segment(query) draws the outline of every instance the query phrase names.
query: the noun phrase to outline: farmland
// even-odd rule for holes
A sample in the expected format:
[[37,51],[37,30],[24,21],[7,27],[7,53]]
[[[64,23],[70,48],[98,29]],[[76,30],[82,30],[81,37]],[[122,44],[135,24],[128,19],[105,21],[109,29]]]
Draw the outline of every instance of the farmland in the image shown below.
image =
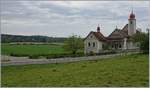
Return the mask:
[[37,55],[41,54],[39,55],[44,54],[44,55],[51,54],[58,54],[65,53],[69,53],[69,52],[64,50],[63,48],[63,44],[58,43],[54,44],[28,44],[24,45],[18,44],[20,45],[16,44],[10,44],[6,43],[1,45],[1,50],[2,54],[7,55],[13,54],[22,55]]
[[117,87],[121,86],[138,87],[144,87],[142,86],[148,87],[149,80],[148,77],[148,65],[149,67],[148,55],[142,54],[133,54],[135,55],[117,56],[109,59],[105,59],[90,61],[84,61],[69,63],[50,64],[36,65],[13,66],[10,66],[2,67],[1,72],[1,76],[2,86],[11,86],[13,87],[18,86],[18,87],[25,86],[23,87],[32,86],[46,87],[49,86],[76,86],[80,87],[85,86],[103,86],[107,87],[108,86]]

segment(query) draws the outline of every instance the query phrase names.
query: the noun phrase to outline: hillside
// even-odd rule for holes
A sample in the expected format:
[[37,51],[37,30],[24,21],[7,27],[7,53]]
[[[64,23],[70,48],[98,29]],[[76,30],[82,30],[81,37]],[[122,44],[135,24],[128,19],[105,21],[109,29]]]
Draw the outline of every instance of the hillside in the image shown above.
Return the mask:
[[16,42],[64,42],[65,38],[63,37],[51,37],[45,36],[35,35],[31,36],[17,35],[3,34],[1,34],[1,42],[3,43]]

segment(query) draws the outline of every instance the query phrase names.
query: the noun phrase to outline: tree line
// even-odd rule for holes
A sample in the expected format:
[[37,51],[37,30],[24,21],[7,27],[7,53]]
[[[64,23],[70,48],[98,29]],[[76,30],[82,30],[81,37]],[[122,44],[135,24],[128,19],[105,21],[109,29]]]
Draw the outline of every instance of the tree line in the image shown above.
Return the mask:
[[63,41],[67,38],[61,37],[51,37],[45,36],[35,35],[31,36],[17,35],[16,35],[2,34],[1,35],[1,42],[4,43],[17,42],[44,42],[48,43],[55,42],[65,42]]

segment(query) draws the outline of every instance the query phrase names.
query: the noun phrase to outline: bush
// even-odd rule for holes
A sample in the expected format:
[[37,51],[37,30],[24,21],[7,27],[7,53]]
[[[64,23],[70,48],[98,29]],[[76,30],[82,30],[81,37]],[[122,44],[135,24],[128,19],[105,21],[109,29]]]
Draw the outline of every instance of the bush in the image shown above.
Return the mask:
[[141,48],[140,46],[141,50],[143,50],[144,55],[145,54],[148,54],[149,52],[149,39],[147,35],[147,39],[146,37],[142,43],[141,44]]
[[29,59],[38,59],[42,56],[36,55],[31,55],[30,54]]
[[23,57],[29,57],[29,59],[38,59],[42,57],[44,57],[48,59],[54,58],[58,58],[71,57],[76,57],[85,56],[83,52],[81,53],[82,52],[74,54],[68,53],[54,54],[38,54],[34,55],[24,54],[19,54],[11,53],[10,56]]
[[11,53],[10,56],[22,57],[29,56],[26,54],[19,54]]
[[105,55],[112,54],[116,54],[117,52],[113,50],[109,50],[111,51],[106,51],[98,53],[97,55]]
[[140,50],[144,52],[142,53],[149,53],[149,32],[147,33],[138,33],[134,35],[133,36],[133,41],[135,42],[139,42],[140,44]]
[[96,54],[92,51],[90,51],[89,55],[92,56]]
[[71,54],[67,53],[69,54],[64,53],[66,54],[51,54],[45,57],[48,59],[57,58],[70,57],[77,57],[84,56],[84,54],[82,53]]

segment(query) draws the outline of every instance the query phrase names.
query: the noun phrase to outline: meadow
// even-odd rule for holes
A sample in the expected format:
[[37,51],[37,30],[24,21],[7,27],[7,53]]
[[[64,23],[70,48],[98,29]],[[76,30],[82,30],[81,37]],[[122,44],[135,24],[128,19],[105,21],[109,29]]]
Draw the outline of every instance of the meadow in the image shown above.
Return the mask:
[[43,55],[54,54],[69,53],[69,51],[65,51],[63,47],[63,44],[56,43],[54,44],[26,44],[22,45],[20,44],[16,44],[2,43],[1,46],[1,51],[3,55],[9,55],[13,54],[18,55],[28,55],[26,56],[33,55],[41,55],[45,54]]
[[91,87],[98,86],[102,86],[109,87],[107,86],[116,87],[120,87],[124,86],[133,87],[148,87],[149,81],[149,64],[148,55],[144,54],[132,54],[134,55],[118,56],[112,58],[99,60],[87,61],[83,61],[68,63],[47,64],[35,65],[12,66],[1,67],[1,85],[6,87],[22,87],[20,86],[29,87],[33,86],[36,87],[44,87],[51,86],[55,87],[62,86],[67,87],[65,86],[73,87],[71,86],[78,87],[87,87],[85,86]]

